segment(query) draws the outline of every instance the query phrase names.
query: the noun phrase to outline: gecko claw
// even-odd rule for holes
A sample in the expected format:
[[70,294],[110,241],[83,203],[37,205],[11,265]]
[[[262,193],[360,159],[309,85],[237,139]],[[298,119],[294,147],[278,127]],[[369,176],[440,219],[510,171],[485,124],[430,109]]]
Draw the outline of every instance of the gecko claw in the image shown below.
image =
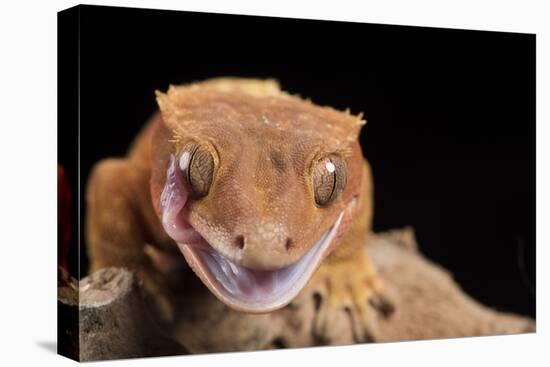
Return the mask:
[[378,275],[370,263],[365,252],[361,252],[359,255],[345,261],[324,264],[314,278],[310,288],[314,305],[315,315],[313,322],[312,334],[315,345],[336,345],[372,342],[376,341],[378,320],[390,318],[394,311],[394,306],[390,299],[384,292],[384,288]]

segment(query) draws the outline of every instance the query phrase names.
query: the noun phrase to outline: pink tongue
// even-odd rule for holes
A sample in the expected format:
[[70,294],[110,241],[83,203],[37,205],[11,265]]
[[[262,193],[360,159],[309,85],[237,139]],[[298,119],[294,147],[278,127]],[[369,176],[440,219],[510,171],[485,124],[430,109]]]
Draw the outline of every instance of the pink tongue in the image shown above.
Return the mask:
[[173,154],[170,158],[170,162],[167,170],[166,183],[161,195],[160,201],[162,213],[162,223],[165,230],[169,236],[177,242],[182,243],[191,243],[196,242],[202,239],[199,233],[193,229],[183,217],[183,210],[187,201],[189,194],[182,183],[178,171],[177,162]]

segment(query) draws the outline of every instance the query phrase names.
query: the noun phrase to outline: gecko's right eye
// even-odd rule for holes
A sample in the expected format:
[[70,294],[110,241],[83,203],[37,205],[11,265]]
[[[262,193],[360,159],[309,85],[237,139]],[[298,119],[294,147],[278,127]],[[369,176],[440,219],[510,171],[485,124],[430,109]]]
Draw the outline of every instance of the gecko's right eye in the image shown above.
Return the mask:
[[214,160],[211,153],[207,149],[195,144],[188,144],[182,151],[179,160],[179,168],[185,185],[189,191],[191,196],[196,199],[201,198],[207,195],[212,183],[214,172]]

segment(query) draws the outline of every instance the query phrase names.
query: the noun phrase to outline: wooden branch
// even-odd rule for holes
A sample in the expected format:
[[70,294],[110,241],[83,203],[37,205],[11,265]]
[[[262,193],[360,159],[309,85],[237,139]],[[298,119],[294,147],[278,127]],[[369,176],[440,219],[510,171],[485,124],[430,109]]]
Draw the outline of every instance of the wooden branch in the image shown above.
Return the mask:
[[376,264],[391,293],[394,294],[396,313],[390,318],[381,320],[378,329],[377,341],[415,340],[472,336],[482,336],[524,333],[535,331],[534,319],[496,311],[481,304],[466,294],[453,279],[449,272],[428,260],[417,251],[417,246],[412,229],[406,229],[378,234],[369,247],[369,253]]
[[143,300],[138,280],[134,273],[120,268],[108,268],[102,269],[80,281],[78,293],[75,279],[67,279],[66,273],[60,275],[65,279],[64,286],[60,287],[58,304],[61,304],[61,321],[65,316],[70,320],[74,320],[74,315],[79,314],[76,328],[69,322],[59,329],[72,329],[63,334],[73,336],[60,342],[60,346],[68,342],[71,347],[67,349],[66,353],[60,353],[77,360],[86,361],[181,354],[186,354],[185,349],[162,333],[154,318],[154,314],[150,312]]

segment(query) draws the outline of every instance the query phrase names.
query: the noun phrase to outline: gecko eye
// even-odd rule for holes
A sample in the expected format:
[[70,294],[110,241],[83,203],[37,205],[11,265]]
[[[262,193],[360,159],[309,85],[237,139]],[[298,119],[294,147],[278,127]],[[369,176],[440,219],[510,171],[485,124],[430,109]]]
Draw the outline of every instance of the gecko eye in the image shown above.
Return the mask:
[[207,195],[213,180],[214,168],[214,159],[209,151],[195,144],[188,144],[183,150],[179,159],[179,168],[185,185],[189,190],[191,197],[196,199],[201,198]]
[[346,167],[343,159],[335,154],[331,154],[321,159],[314,165],[312,174],[315,197],[315,201],[318,206],[326,206],[336,199],[341,193],[343,191],[347,181]]

